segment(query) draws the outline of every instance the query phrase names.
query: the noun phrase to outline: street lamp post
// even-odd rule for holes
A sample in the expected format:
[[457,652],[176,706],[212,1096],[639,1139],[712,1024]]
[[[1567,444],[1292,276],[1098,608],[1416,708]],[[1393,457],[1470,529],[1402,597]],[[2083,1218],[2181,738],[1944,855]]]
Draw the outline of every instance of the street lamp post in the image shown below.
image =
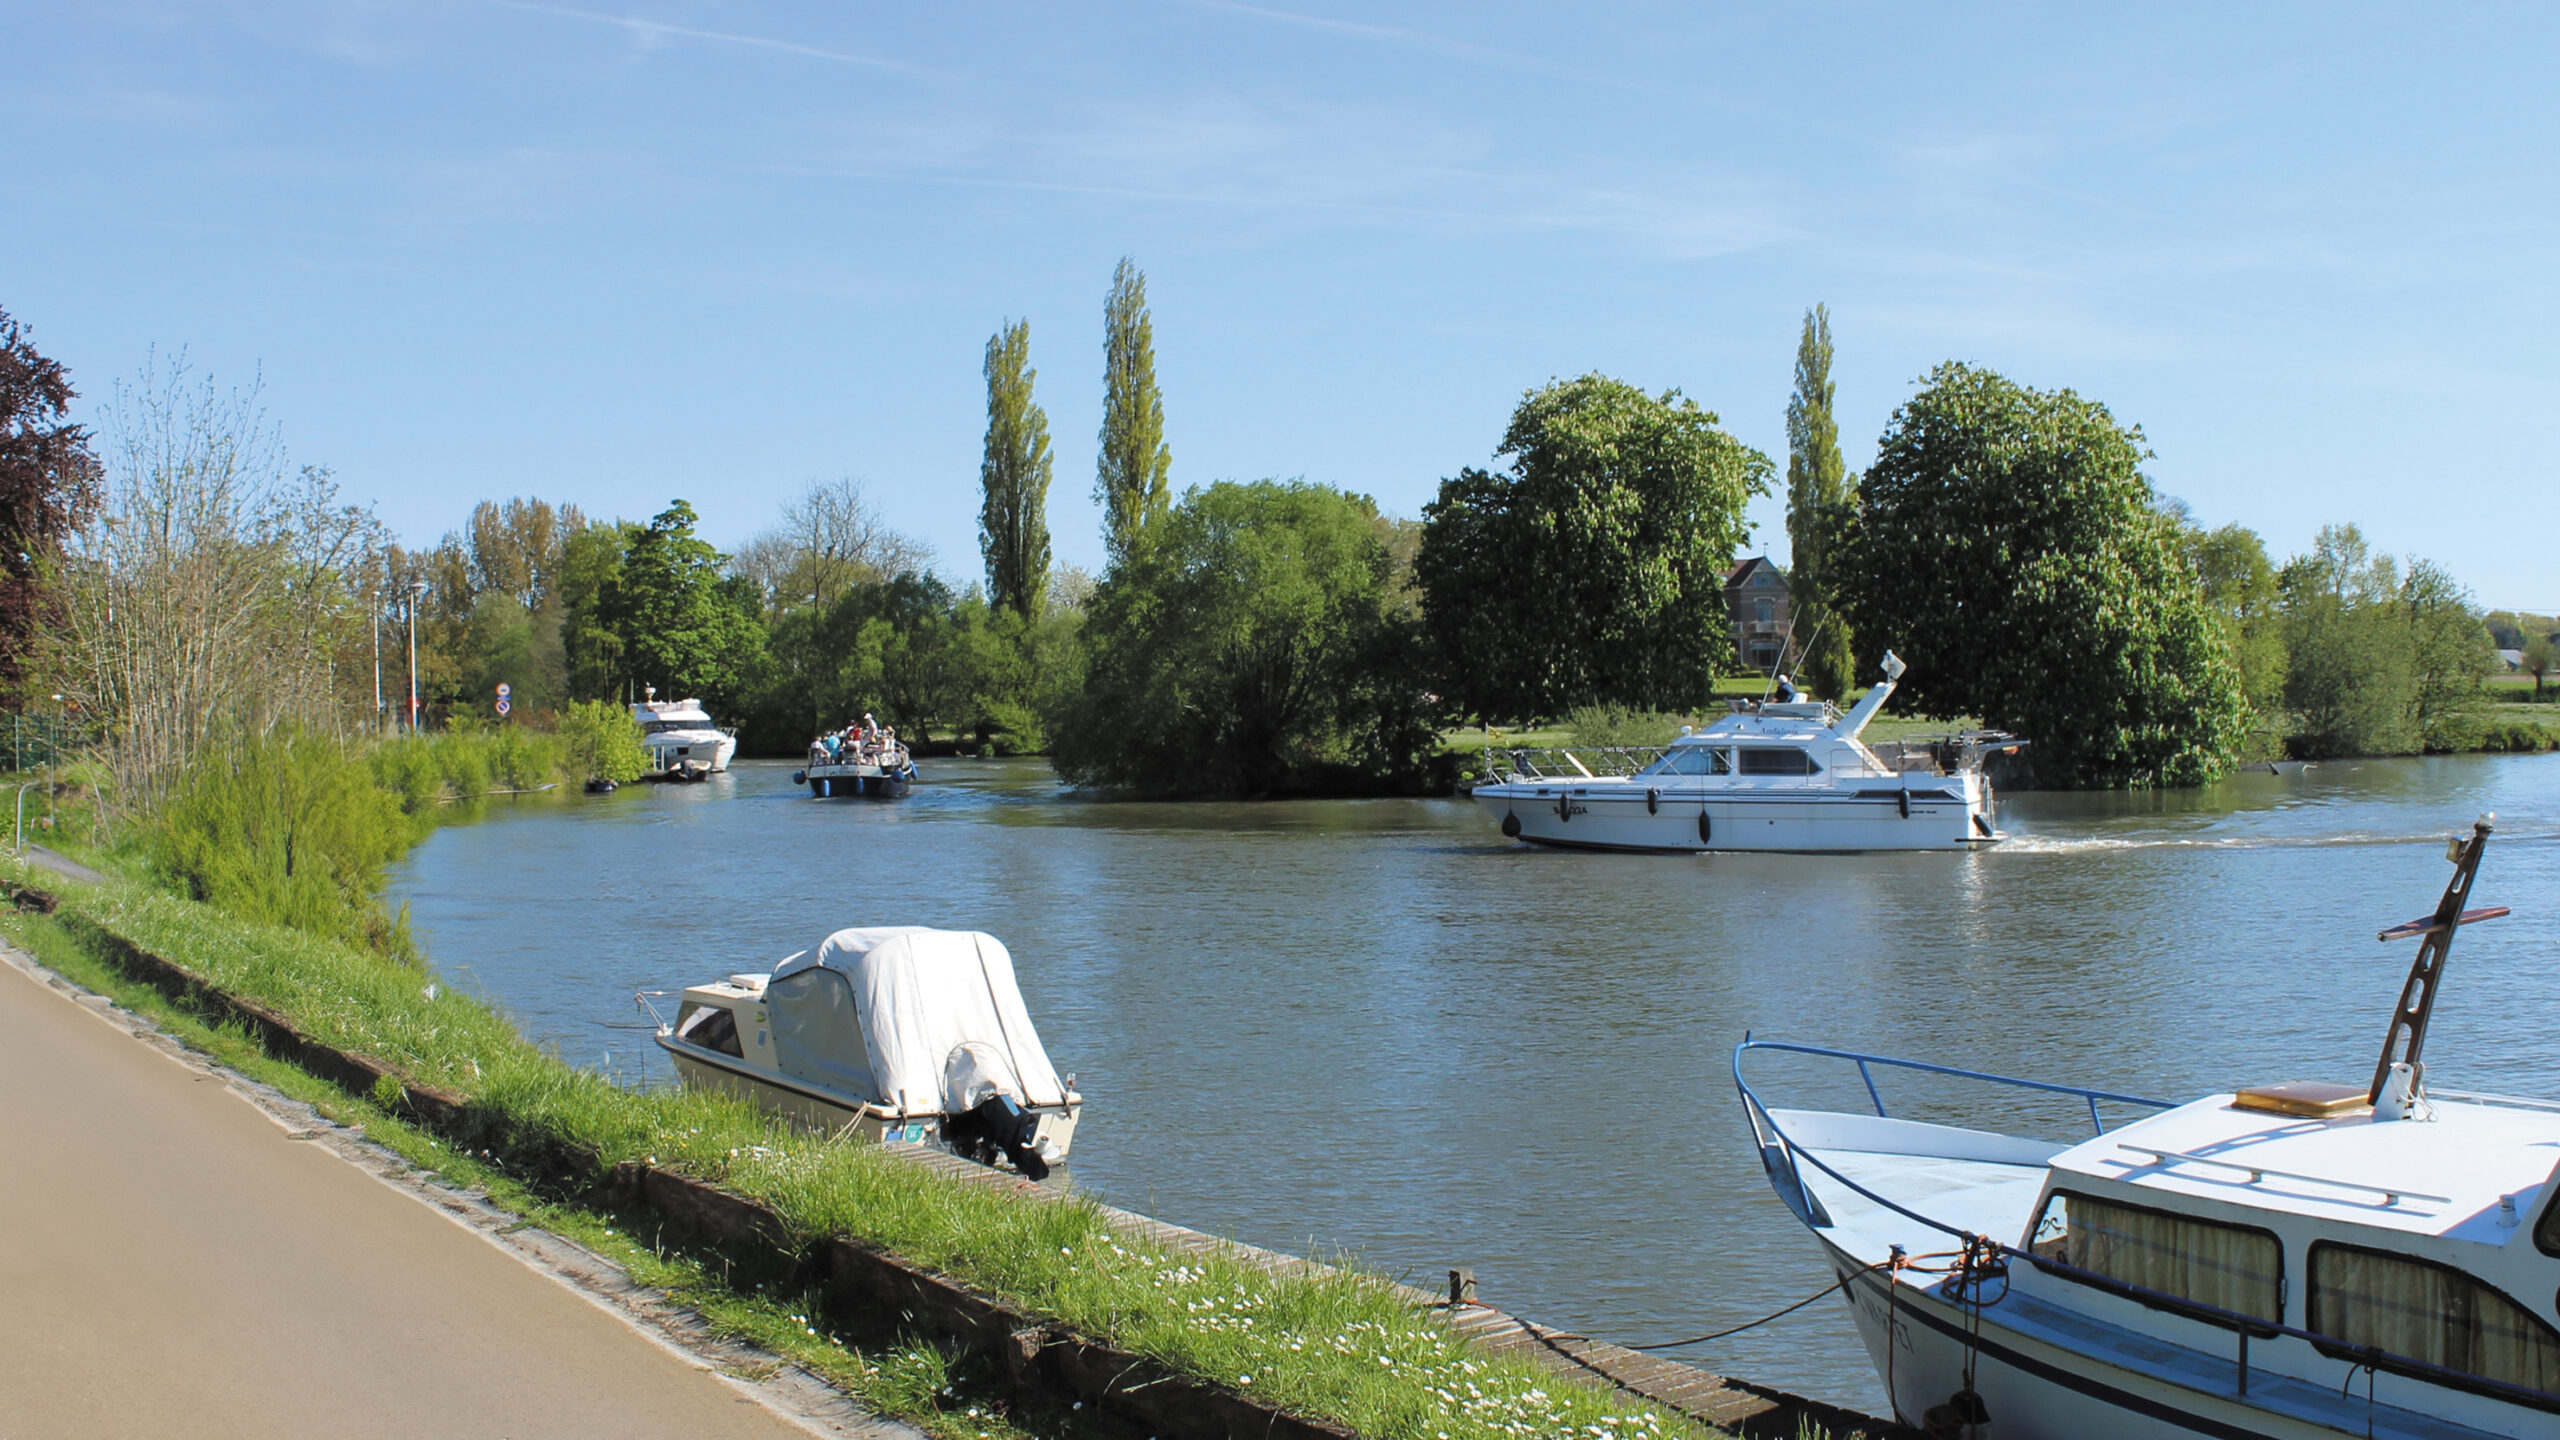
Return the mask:
[[372,617],[373,677],[375,706],[375,738],[379,738],[380,725],[384,717],[384,701],[382,689],[381,662],[379,638],[380,606],[381,593],[375,591],[370,597],[374,603],[370,606]]
[[408,588],[410,597],[407,619],[408,623],[409,680],[408,722],[410,734],[414,737],[418,731],[419,700],[418,693],[415,635],[415,608],[418,600],[428,588],[426,582],[421,578],[412,580]]

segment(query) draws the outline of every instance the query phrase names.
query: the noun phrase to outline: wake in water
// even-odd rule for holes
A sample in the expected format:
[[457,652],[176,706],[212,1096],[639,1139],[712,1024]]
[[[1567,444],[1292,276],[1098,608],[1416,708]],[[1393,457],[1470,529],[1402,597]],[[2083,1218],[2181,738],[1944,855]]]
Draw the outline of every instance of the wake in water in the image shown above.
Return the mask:
[[[2003,852],[2063,854],[2147,850],[2253,850],[2442,845],[2450,831],[2404,834],[2383,834],[2351,831],[2330,834],[2189,836],[2161,834],[2089,836],[2016,834],[1998,848]],[[2560,830],[2513,833],[2501,830],[2496,838],[2501,846],[2560,841]]]

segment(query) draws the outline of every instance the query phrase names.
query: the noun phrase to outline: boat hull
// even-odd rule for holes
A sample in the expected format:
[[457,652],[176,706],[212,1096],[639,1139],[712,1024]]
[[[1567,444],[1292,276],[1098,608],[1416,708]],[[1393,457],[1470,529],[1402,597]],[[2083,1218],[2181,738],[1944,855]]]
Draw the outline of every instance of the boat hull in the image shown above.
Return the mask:
[[[660,1043],[673,1061],[681,1081],[689,1087],[733,1095],[805,1128],[874,1141],[892,1140],[941,1145],[941,1116],[902,1116],[879,1106],[761,1075],[748,1068],[719,1063],[689,1046],[661,1035]],[[1038,1124],[1034,1142],[1055,1163],[1063,1162],[1069,1152],[1080,1106],[1033,1108]]]
[[1775,789],[1710,793],[1666,791],[1615,779],[1580,782],[1507,783],[1477,787],[1472,796],[1511,838],[1548,846],[1625,851],[1683,852],[1716,851],[1838,852],[1981,849],[2007,838],[1992,825],[1988,788],[1973,777],[1955,777],[1934,785],[1869,789],[1856,793]]
[[664,771],[691,763],[706,766],[709,771],[717,773],[728,770],[739,743],[734,735],[722,733],[714,740],[676,740],[663,736],[649,737],[643,741],[651,757],[653,769]]
[[911,772],[882,770],[873,766],[813,766],[801,773],[813,796],[820,798],[855,797],[877,799],[902,799],[911,792],[913,780]]
[[[1854,1321],[1879,1381],[1887,1385],[1896,1420],[1927,1432],[2015,1440],[2194,1440],[2198,1436],[2245,1440],[2335,1440],[2342,1434],[2457,1440],[2547,1434],[2550,1417],[2517,1413],[2518,1425],[2485,1428],[2388,1403],[2369,1411],[2361,1404],[2363,1385],[2318,1418],[2256,1403],[2237,1387],[2238,1364],[2231,1356],[2213,1357],[2211,1378],[2188,1385],[2106,1362],[2001,1323],[1999,1304],[1985,1305],[1977,1324],[1966,1307],[1919,1283],[1896,1284],[1813,1230],[1832,1275],[1847,1277]],[[2255,1389],[2332,1396],[2334,1383],[2307,1386],[2270,1371],[2258,1371]],[[1933,1431],[1931,1425],[1971,1408],[1957,1396],[1969,1386],[1984,1423]]]

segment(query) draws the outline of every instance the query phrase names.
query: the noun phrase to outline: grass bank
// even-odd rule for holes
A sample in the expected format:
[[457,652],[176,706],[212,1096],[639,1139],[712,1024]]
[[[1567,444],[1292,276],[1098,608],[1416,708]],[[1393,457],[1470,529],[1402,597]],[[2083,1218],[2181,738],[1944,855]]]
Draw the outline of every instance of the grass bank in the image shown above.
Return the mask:
[[[1678,1419],[1563,1384],[1532,1364],[1481,1357],[1380,1277],[1358,1272],[1274,1276],[1240,1259],[1174,1251],[1115,1233],[1097,1207],[1080,1199],[1048,1204],[972,1189],[864,1146],[827,1143],[777,1125],[739,1103],[685,1091],[632,1092],[537,1049],[489,1007],[360,942],[245,917],[129,879],[94,888],[28,877],[61,897],[55,915],[11,914],[0,922],[17,941],[67,974],[177,1021],[216,1054],[272,1078],[280,1068],[243,1036],[211,1030],[118,982],[105,958],[109,935],[180,964],[217,988],[272,1009],[317,1041],[383,1061],[414,1082],[451,1092],[498,1119],[499,1134],[470,1156],[359,1101],[328,1101],[422,1165],[482,1185],[540,1222],[601,1243],[645,1280],[674,1287],[731,1330],[834,1377],[875,1402],[956,1435],[1006,1434],[1013,1422],[980,1404],[927,1348],[868,1356],[832,1345],[805,1299],[731,1290],[695,1260],[639,1247],[606,1217],[551,1203],[510,1179],[509,1155],[574,1145],[602,1172],[634,1160],[716,1184],[769,1206],[803,1244],[848,1235],[1200,1382],[1227,1387],[1370,1436],[1429,1440],[1564,1434],[1704,1434]],[[1075,1429],[1072,1419],[1018,1417],[1045,1432]],[[310,1099],[319,1082],[289,1075],[287,1090]]]

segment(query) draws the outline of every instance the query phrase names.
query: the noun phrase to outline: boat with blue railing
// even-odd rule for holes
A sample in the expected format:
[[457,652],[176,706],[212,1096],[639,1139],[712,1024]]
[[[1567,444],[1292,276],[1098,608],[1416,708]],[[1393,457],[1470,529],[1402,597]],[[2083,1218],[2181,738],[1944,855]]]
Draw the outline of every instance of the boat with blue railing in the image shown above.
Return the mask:
[[[2369,1085],[2281,1081],[2179,1103],[1837,1049],[1746,1039],[1733,1055],[1734,1078],[1769,1181],[1786,1208],[1813,1234],[1901,1419],[1934,1435],[2069,1440],[2097,1437],[2404,1437],[2425,1440],[2560,1436],[2560,1103],[2428,1089],[2421,1053],[2446,956],[2459,926],[2507,912],[2464,908],[2492,825],[2486,817],[2450,848],[2457,870],[2433,914],[2382,934],[2422,940]],[[1943,1123],[1956,1107],[1933,1093],[1929,1121],[1890,1114],[1885,1092],[1979,1087],[2006,1117],[2039,1100],[2084,1118],[2085,1139],[2059,1140]],[[1753,1071],[1784,1064],[1825,1067],[1865,1111],[1773,1106]]]

